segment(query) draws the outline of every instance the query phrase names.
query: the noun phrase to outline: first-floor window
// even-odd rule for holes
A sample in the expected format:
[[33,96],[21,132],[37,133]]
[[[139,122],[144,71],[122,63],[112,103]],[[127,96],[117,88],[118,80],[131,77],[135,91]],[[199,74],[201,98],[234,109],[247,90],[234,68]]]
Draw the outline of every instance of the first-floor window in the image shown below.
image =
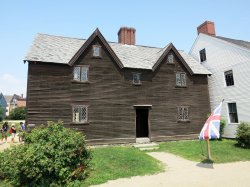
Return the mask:
[[88,81],[88,77],[89,67],[87,66],[75,66],[74,69],[74,80],[78,81],[82,81],[83,82]]
[[186,73],[184,73],[178,72],[180,73],[176,73],[176,86],[185,87],[186,85]]
[[78,123],[86,123],[88,120],[88,106],[84,105],[77,105],[73,106],[73,122]]
[[236,103],[228,103],[228,109],[229,113],[230,123],[238,123],[238,121],[237,108]]
[[185,106],[179,106],[178,109],[178,121],[188,121],[189,119],[189,112],[188,111],[189,107]]

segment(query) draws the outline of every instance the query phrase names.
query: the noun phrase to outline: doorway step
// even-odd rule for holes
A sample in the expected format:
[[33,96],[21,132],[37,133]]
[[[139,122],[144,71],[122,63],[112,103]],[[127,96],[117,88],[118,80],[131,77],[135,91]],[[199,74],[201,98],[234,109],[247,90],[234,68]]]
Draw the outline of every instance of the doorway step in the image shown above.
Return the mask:
[[142,151],[149,150],[155,150],[159,149],[159,144],[152,142],[148,143],[144,143],[136,144],[132,145],[136,148],[137,148]]

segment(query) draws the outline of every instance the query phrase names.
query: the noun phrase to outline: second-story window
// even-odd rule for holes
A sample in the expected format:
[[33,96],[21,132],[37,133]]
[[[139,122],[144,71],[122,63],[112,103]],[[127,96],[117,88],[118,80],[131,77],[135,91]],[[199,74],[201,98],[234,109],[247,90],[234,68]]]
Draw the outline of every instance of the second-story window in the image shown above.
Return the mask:
[[95,45],[93,45],[93,57],[101,57],[101,46]]
[[184,73],[178,72],[180,73],[176,73],[176,86],[182,87],[186,87],[186,73]]
[[201,50],[200,50],[199,54],[200,52],[200,60],[201,62],[206,61],[206,52],[205,48]]
[[89,67],[87,66],[75,66],[74,69],[74,73],[73,71],[74,76],[74,80],[84,82],[88,81],[88,79]]
[[138,85],[142,84],[141,83],[141,74],[139,73],[133,73],[133,84]]
[[230,86],[234,85],[233,73],[231,69],[230,71],[228,71],[224,72],[225,78],[226,86]]

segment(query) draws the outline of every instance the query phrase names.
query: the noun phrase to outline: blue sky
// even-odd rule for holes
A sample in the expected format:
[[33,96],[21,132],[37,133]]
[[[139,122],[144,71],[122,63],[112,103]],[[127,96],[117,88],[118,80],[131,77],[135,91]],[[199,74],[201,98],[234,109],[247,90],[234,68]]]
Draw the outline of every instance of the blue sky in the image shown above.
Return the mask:
[[27,70],[27,64],[23,64],[24,57],[29,48],[36,33],[43,33],[81,38],[88,38],[94,30],[98,27],[104,36],[109,41],[117,41],[117,32],[121,26],[127,26],[136,28],[136,43],[140,45],[145,45],[159,47],[163,47],[170,42],[174,44],[176,48],[188,52],[192,45],[197,35],[196,27],[206,20],[215,21],[216,35],[221,36],[250,41],[250,1],[246,0],[222,0],[218,1],[178,0],[173,1],[165,0],[128,0],[124,1],[112,0],[98,0],[94,1],[74,0],[8,0],[0,2],[0,91],[4,94],[26,94]]

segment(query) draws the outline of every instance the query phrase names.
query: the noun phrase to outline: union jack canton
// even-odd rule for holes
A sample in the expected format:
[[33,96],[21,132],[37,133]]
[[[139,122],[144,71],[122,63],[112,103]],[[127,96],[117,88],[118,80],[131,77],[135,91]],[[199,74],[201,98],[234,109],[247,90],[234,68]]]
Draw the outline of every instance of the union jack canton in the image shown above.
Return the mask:
[[203,127],[200,133],[199,138],[201,140],[214,139],[218,139],[220,136],[219,129],[220,131],[220,117],[221,113],[222,101],[219,106],[216,107],[216,108],[209,117]]

